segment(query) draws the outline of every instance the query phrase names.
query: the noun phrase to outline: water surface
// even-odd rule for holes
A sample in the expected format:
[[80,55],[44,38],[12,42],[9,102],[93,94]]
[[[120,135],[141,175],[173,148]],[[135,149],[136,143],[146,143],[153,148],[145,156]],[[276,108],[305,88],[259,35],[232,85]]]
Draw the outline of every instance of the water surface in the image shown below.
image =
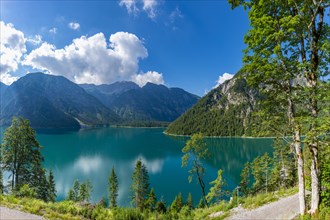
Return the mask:
[[[45,158],[45,168],[53,170],[55,176],[58,200],[63,200],[76,179],[82,182],[89,179],[93,185],[92,202],[98,202],[103,196],[107,196],[108,178],[113,165],[117,174],[119,182],[119,206],[130,206],[130,188],[132,175],[136,161],[140,158],[146,165],[149,172],[151,187],[154,188],[158,199],[163,198],[169,205],[178,193],[181,191],[185,200],[189,191],[193,194],[194,203],[198,203],[201,196],[201,192],[197,181],[188,182],[188,168],[181,168],[181,151],[187,138],[179,137],[173,137],[163,134],[163,129],[159,128],[98,128],[100,129],[81,130],[77,132],[54,132],[50,133],[40,132],[36,136],[43,147],[42,151]],[[204,162],[206,170],[205,181],[208,189],[210,182],[216,178],[218,168],[222,169],[230,190],[234,189],[239,182],[240,173],[245,163],[266,152],[272,152],[272,139],[234,138],[208,138],[207,143],[212,157]]]

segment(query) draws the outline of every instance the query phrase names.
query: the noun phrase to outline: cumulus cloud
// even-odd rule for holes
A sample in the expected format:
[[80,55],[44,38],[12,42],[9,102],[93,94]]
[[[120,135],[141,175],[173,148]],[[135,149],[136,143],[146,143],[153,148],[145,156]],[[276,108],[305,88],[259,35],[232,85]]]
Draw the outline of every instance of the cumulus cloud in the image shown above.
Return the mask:
[[80,28],[80,24],[76,22],[71,22],[68,24],[69,28],[71,28],[73,30],[79,30]]
[[133,13],[134,14],[136,15],[138,12],[142,11],[146,12],[149,18],[154,19],[157,15],[157,7],[159,3],[157,0],[120,0],[119,3],[119,5],[126,8],[129,14]]
[[216,88],[217,87],[226,81],[232,78],[233,78],[234,74],[226,73],[222,74],[224,75],[219,76],[218,80],[216,82],[217,84],[212,88]]
[[164,81],[162,73],[159,73],[155,71],[149,71],[146,73],[134,75],[132,78],[132,81],[139,85],[141,87],[142,87],[149,82],[156,84],[164,84]]
[[21,60],[22,55],[26,52],[26,45],[25,47],[26,40],[23,33],[15,28],[13,24],[7,22],[7,24],[0,20],[0,28],[1,32],[0,37],[0,45],[1,49],[0,54],[0,66],[1,64],[0,73],[1,77],[0,78],[1,81],[6,84],[10,84],[18,78],[13,76],[9,73],[15,71],[16,71]]
[[32,51],[25,57],[24,64],[30,66],[35,69],[45,70],[52,74],[58,75],[62,75],[77,83],[92,83],[96,84],[109,83],[120,80],[132,80],[137,82],[141,85],[149,81],[160,84],[164,82],[161,74],[154,72],[148,72],[144,74],[138,74],[139,64],[139,60],[146,58],[148,55],[147,49],[143,46],[143,41],[133,34],[125,32],[118,32],[111,35],[108,43],[103,33],[99,33],[89,37],[83,36],[73,40],[72,44],[68,45],[61,49],[57,49],[54,45],[45,42],[38,48]]

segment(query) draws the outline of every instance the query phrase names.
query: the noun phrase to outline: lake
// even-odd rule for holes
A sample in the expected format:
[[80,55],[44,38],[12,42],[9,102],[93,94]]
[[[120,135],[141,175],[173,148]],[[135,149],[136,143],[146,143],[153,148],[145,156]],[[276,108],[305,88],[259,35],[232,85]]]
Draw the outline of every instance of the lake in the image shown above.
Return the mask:
[[[89,179],[93,185],[92,202],[98,202],[103,196],[107,197],[107,187],[109,174],[114,165],[119,181],[119,193],[118,200],[120,206],[130,206],[130,188],[132,175],[136,161],[140,158],[149,170],[150,186],[154,188],[158,199],[163,198],[169,206],[176,195],[181,191],[185,201],[189,192],[192,193],[194,203],[198,203],[201,196],[200,187],[195,179],[192,183],[188,183],[188,168],[181,168],[182,149],[188,137],[174,137],[163,134],[164,129],[160,128],[99,128],[97,129],[81,130],[77,132],[55,132],[49,133],[39,132],[36,136],[43,147],[42,151],[45,158],[44,164],[47,169],[52,169],[55,176],[58,200],[63,200],[76,179],[82,182]],[[224,177],[227,181],[229,190],[233,190],[238,184],[240,180],[240,173],[245,163],[266,152],[272,153],[272,139],[236,138],[207,138],[207,144],[212,156],[204,162],[206,170],[205,181],[208,190],[209,183],[217,177],[217,170],[222,168]]]

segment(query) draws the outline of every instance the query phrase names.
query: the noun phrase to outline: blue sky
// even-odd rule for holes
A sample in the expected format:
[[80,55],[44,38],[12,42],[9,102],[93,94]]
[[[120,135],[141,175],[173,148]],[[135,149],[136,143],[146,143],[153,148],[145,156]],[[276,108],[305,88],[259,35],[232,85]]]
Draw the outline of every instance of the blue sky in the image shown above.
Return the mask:
[[245,47],[243,38],[249,27],[247,13],[241,8],[231,10],[230,5],[225,1],[192,1],[123,0],[119,1],[1,1],[1,80],[7,84],[29,72],[34,72],[40,70],[57,75],[62,75],[78,83],[104,83],[108,84],[118,80],[132,80],[142,85],[149,81],[173,87],[180,87],[195,94],[202,95],[214,87],[221,76],[226,73],[226,77],[237,72],[242,66],[242,51]]

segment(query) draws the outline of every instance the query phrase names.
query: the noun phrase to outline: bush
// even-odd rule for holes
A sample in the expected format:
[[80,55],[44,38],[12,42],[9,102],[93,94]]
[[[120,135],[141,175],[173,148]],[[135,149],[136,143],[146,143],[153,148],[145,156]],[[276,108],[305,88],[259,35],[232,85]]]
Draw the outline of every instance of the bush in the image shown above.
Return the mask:
[[21,186],[17,191],[15,190],[13,194],[14,194],[14,196],[22,198],[23,197],[31,198],[35,198],[36,197],[36,193],[34,189],[29,186],[28,184],[25,184]]

